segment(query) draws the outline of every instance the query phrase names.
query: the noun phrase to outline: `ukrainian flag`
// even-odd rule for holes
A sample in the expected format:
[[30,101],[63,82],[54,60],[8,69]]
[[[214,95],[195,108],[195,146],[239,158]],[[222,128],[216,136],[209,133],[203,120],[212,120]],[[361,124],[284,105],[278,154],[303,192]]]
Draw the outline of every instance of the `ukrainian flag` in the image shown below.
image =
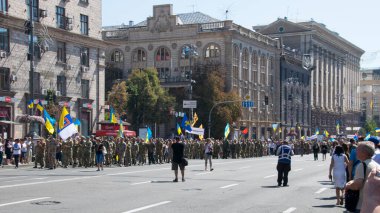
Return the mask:
[[59,135],[62,139],[64,141],[68,138],[72,136],[74,134],[78,133],[78,130],[73,121],[69,113],[65,107],[63,107],[59,122],[59,130],[58,128]]
[[28,105],[29,110],[30,109],[34,107],[34,100],[32,99],[30,101],[29,99]]
[[315,135],[319,135],[320,131],[319,133],[319,128],[316,128],[316,130]]
[[145,142],[149,142],[149,141],[152,137],[152,132],[150,128],[148,126],[147,131],[146,138]]
[[110,110],[110,122],[113,123],[117,123],[117,121],[115,113],[113,108],[111,105]]
[[45,121],[45,126],[49,133],[51,134],[55,133],[54,132],[55,119],[51,118],[47,111],[44,108],[43,113],[43,117]]
[[121,119],[119,119],[119,130],[118,134],[119,132],[119,137],[122,138],[124,138],[123,129],[124,131],[123,124],[123,123]]
[[224,133],[224,137],[227,138],[230,132],[230,128],[229,123],[227,123],[225,129]]
[[41,111],[42,113],[44,110],[44,109],[40,100],[37,105],[37,109]]
[[177,131],[178,135],[181,135],[182,133],[181,128],[177,122],[176,126],[177,124]]
[[329,134],[327,130],[325,130],[324,133],[325,137],[327,137],[328,139],[329,135]]
[[375,132],[378,133],[380,132],[380,128],[376,127],[378,128],[375,128]]
[[370,133],[367,133],[366,137],[363,139],[366,141],[371,137]]

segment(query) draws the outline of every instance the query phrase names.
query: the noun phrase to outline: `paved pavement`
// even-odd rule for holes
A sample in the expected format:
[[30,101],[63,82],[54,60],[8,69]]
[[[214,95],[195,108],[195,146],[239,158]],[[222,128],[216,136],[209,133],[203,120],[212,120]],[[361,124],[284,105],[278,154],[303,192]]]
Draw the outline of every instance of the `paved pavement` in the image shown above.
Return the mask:
[[190,160],[185,174],[186,182],[172,183],[173,175],[169,164],[145,166],[107,168],[103,171],[98,172],[93,168],[58,169],[54,170],[34,169],[30,166],[26,166],[16,169],[12,167],[0,168],[0,212],[4,213],[9,212],[79,212],[84,213],[107,212],[153,212],[157,213],[186,212],[204,212],[209,213],[218,212],[245,212],[249,213],[256,212],[283,212],[287,213],[296,212],[343,212],[344,208],[340,206],[335,206],[335,191],[332,184],[328,179],[329,156],[326,161],[313,161],[312,155],[307,155],[303,157],[293,156],[292,169],[289,175],[289,187],[277,187],[275,166],[277,161],[275,156],[249,159],[226,159],[213,160],[215,171],[204,171],[204,162],[200,160]]

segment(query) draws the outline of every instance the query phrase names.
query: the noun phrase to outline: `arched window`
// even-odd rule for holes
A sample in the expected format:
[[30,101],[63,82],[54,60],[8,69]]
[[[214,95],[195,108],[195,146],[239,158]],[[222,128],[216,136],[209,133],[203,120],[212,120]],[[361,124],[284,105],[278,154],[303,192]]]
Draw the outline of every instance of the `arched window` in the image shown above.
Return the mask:
[[156,54],[156,61],[166,61],[170,60],[170,53],[168,49],[164,47],[160,47],[162,48],[159,48]]
[[211,44],[209,45],[208,45],[205,51],[205,58],[215,58],[220,56],[220,51],[219,47],[215,44]]
[[122,52],[118,50],[115,50],[111,55],[111,61],[116,63],[120,63],[124,61],[124,57]]
[[146,57],[146,53],[143,49],[139,48],[140,49],[135,50],[133,54],[133,62],[145,62],[147,60]]

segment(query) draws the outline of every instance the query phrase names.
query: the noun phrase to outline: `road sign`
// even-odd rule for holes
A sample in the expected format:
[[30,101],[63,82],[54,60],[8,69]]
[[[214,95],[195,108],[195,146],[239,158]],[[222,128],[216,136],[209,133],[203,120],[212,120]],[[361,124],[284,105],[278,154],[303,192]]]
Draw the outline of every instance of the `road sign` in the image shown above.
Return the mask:
[[254,102],[252,101],[242,101],[242,107],[245,108],[249,108],[254,107]]
[[183,108],[197,108],[197,101],[195,100],[184,100],[183,103]]

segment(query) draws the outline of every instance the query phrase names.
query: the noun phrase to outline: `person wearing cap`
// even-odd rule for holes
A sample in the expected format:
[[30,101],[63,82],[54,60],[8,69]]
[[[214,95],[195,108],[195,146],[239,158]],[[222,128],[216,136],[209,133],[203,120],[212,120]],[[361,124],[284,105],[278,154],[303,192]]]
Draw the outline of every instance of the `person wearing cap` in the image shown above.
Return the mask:
[[288,174],[291,169],[291,156],[295,154],[294,153],[291,147],[289,146],[287,141],[286,140],[281,144],[283,145],[279,146],[276,153],[279,158],[278,159],[277,169],[278,173],[278,177],[277,182],[278,182],[278,186],[281,186],[282,183],[284,187],[287,186],[288,186]]
[[378,141],[377,137],[371,137],[367,140],[373,142],[375,146],[375,153],[373,157],[372,158],[373,160],[379,164],[380,164],[380,150],[379,139]]

